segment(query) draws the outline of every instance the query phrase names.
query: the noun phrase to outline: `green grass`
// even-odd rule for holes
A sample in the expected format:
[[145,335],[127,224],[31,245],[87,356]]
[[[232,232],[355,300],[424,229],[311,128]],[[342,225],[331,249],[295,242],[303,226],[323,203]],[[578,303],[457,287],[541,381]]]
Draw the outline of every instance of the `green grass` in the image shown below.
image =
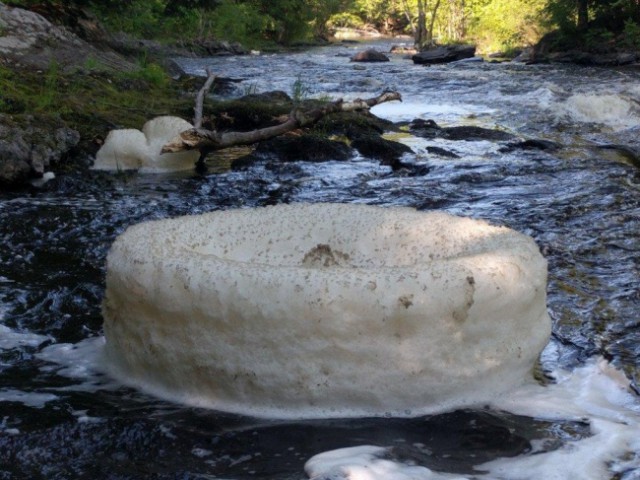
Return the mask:
[[83,140],[88,142],[97,136],[105,136],[112,128],[140,128],[148,120],[159,115],[177,115],[189,120],[193,111],[193,96],[184,94],[179,83],[171,80],[157,64],[147,64],[132,72],[111,72],[94,65],[95,69],[86,69],[82,72],[65,73],[53,62],[45,72],[30,70],[17,70],[0,65],[0,113],[9,114],[17,118],[23,115],[36,115],[45,122],[47,117],[62,119],[66,125],[79,131]]

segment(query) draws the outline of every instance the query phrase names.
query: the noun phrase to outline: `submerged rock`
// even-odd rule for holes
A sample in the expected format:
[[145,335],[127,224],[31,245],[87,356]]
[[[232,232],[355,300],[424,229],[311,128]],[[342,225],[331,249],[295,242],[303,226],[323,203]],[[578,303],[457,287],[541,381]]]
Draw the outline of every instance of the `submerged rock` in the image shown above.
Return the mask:
[[505,131],[474,126],[466,126],[440,127],[435,121],[431,120],[415,119],[410,124],[410,129],[413,134],[425,138],[442,138],[457,141],[477,141],[481,140],[496,141],[514,140],[517,136]]
[[499,149],[500,152],[510,152],[516,150],[531,150],[554,151],[561,149],[561,145],[555,142],[547,140],[537,139],[530,139],[522,141],[510,143]]

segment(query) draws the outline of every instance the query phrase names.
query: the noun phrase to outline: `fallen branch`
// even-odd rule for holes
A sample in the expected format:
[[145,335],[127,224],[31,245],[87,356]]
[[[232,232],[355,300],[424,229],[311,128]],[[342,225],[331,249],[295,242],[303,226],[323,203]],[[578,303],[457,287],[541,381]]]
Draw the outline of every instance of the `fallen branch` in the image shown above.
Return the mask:
[[[396,100],[401,101],[401,95],[397,92],[386,92],[376,97],[363,100],[359,99],[348,102],[336,101],[319,108],[307,111],[294,110],[289,115],[288,119],[279,125],[246,132],[220,132],[204,129],[198,126],[180,133],[163,146],[161,153],[173,153],[188,150],[200,150],[203,155],[207,152],[224,149],[234,146],[247,145],[278,136],[295,129],[312,125],[325,116],[334,113],[341,112],[367,110],[372,107],[382,103]],[[204,86],[201,92],[206,91]]]

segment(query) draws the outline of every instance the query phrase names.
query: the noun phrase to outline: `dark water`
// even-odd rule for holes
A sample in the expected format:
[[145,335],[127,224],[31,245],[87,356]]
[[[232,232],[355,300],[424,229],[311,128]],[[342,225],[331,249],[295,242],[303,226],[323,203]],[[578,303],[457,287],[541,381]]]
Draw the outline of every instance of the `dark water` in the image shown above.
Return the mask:
[[[302,201],[351,202],[444,210],[452,213],[486,219],[532,235],[549,261],[549,309],[553,322],[554,354],[548,356],[540,369],[575,368],[593,356],[603,356],[625,372],[637,391],[640,379],[640,174],[621,150],[596,148],[602,144],[638,147],[640,76],[636,71],[547,66],[464,64],[427,68],[414,66],[402,58],[357,70],[347,61],[353,47],[335,47],[301,54],[215,59],[206,62],[222,75],[245,79],[234,94],[279,88],[291,93],[297,78],[305,95],[375,96],[386,87],[401,91],[404,104],[375,111],[394,120],[429,117],[444,125],[498,126],[526,138],[548,139],[563,145],[560,150],[499,152],[500,143],[428,141],[408,137],[403,138],[417,153],[405,160],[430,166],[428,173],[413,177],[365,159],[321,164],[257,165],[243,172],[159,175],[112,175],[100,173],[58,179],[44,188],[23,194],[0,193],[0,478],[184,479],[305,478],[303,466],[307,458],[326,450],[364,444],[393,446],[396,457],[445,472],[470,473],[473,466],[498,457],[522,454],[538,439],[553,447],[590,434],[583,422],[550,422],[489,410],[471,410],[414,419],[376,419],[293,422],[263,421],[166,403],[115,384],[84,368],[83,355],[99,344],[105,256],[114,238],[130,225],[141,221],[223,209]],[[461,160],[448,160],[426,153],[427,145],[441,146],[462,155]],[[197,71],[205,66],[184,60],[186,67]],[[617,478],[636,478],[636,471]]]

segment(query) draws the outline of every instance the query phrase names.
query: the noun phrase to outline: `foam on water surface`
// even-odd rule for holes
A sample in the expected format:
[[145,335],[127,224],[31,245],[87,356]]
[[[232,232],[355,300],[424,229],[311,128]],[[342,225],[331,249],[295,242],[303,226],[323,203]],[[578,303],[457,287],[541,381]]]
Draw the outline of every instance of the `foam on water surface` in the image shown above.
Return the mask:
[[575,93],[563,101],[556,103],[552,108],[560,118],[567,118],[575,122],[601,124],[613,130],[621,130],[633,128],[640,125],[640,109],[638,105],[637,92],[630,91],[616,94],[604,94],[591,92],[581,93]]
[[[0,350],[9,350],[18,347],[28,346],[31,347],[35,347],[51,339],[50,337],[29,332],[19,332],[4,325],[0,324]],[[0,306],[0,321],[2,318],[2,306]]]
[[555,372],[556,383],[545,386],[534,384],[525,385],[492,404],[490,408],[552,421],[577,420],[589,423],[591,436],[573,441],[568,441],[558,448],[547,452],[542,446],[534,446],[531,452],[516,457],[499,459],[476,466],[478,473],[470,476],[454,476],[450,474],[434,472],[428,469],[394,459],[390,448],[382,446],[362,446],[321,453],[311,458],[305,468],[310,478],[332,480],[417,480],[450,479],[487,480],[607,480],[618,474],[640,474],[640,402],[630,389],[624,374],[601,359],[592,359],[588,364],[571,372],[561,371]]

